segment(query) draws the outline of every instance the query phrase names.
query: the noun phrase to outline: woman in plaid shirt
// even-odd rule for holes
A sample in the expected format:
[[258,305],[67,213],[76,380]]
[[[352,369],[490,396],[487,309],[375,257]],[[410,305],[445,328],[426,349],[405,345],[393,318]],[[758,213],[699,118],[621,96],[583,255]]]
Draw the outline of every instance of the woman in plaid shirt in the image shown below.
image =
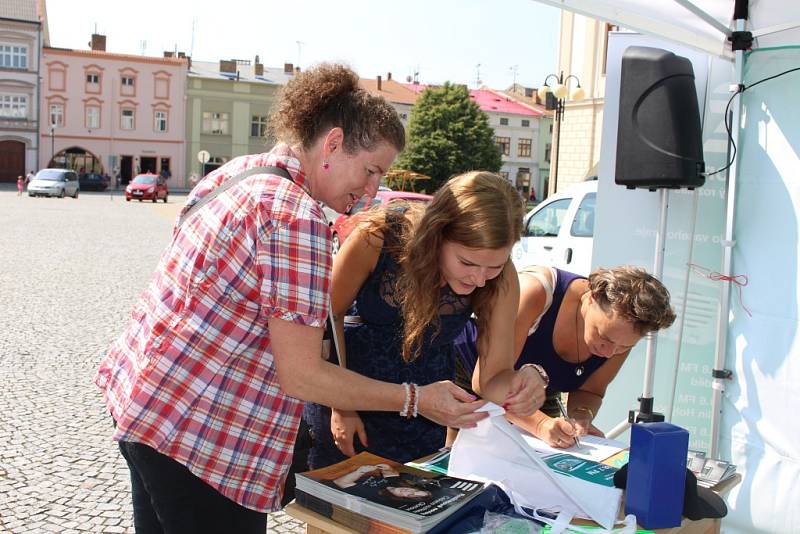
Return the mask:
[[[236,158],[204,178],[193,190],[152,279],[135,306],[129,323],[102,361],[96,379],[117,427],[113,436],[130,468],[136,533],[165,532],[265,532],[267,512],[278,508],[302,409],[302,399],[347,410],[368,409],[400,412],[413,403],[421,416],[450,426],[472,426],[486,415],[474,411],[484,404],[447,380],[416,388],[371,380],[321,359],[322,333],[328,311],[331,262],[330,232],[317,200],[343,212],[364,194],[374,196],[381,178],[405,144],[404,129],[391,105],[359,88],[357,75],[342,65],[322,65],[295,77],[285,88],[270,123],[279,142],[270,152]],[[186,216],[190,208],[228,179],[254,167],[273,167],[246,177]]]

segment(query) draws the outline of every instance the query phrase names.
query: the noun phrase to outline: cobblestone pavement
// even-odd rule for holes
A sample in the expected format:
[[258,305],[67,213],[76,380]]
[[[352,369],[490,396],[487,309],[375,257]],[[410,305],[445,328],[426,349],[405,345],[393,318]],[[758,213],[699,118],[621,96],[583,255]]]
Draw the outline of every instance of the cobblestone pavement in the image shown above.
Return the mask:
[[[0,532],[23,533],[133,532],[128,471],[111,438],[111,423],[92,378],[105,349],[121,329],[139,292],[144,288],[168,239],[174,216],[185,197],[171,194],[169,204],[126,202],[122,196],[82,193],[77,200],[19,197],[7,187],[0,191],[0,382]],[[270,516],[268,532],[304,532],[304,525],[279,512]]]

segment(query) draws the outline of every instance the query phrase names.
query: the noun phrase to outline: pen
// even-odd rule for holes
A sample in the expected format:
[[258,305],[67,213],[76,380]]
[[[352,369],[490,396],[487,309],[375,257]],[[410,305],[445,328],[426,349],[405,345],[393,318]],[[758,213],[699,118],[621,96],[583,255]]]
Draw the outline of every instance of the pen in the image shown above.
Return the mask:
[[555,398],[559,409],[563,418],[572,425],[573,429],[576,430],[576,434],[574,437],[575,443],[578,447],[582,446],[577,434],[577,430],[571,418],[568,417],[566,409],[558,394]]

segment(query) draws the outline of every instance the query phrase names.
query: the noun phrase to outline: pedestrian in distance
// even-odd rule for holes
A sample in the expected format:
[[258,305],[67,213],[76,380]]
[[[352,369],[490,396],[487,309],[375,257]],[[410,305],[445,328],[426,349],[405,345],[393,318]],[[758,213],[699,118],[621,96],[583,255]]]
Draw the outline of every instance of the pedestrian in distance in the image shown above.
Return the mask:
[[25,180],[25,184],[26,186],[30,184],[31,181],[35,178],[35,174],[33,171],[29,171],[26,176]]
[[[616,376],[632,349],[646,334],[668,328],[675,319],[668,290],[660,281],[641,268],[629,266],[596,269],[587,278],[552,267],[528,266],[519,272],[521,298],[517,314],[514,338],[515,352],[518,356],[517,366],[532,363],[541,365],[548,376],[547,400],[542,408],[531,416],[520,418],[511,413],[508,419],[555,448],[567,448],[575,444],[575,437],[588,434],[603,436],[603,432],[592,423],[602,404],[607,387]],[[477,328],[469,322],[465,329],[456,339],[456,351],[468,369],[477,358]],[[563,392],[569,393],[565,418],[560,411],[556,398]]]
[[400,412],[413,401],[420,415],[442,424],[468,428],[487,415],[476,411],[483,403],[450,382],[441,381],[416,388],[414,400],[408,387],[372,380],[321,359],[322,334],[328,312],[331,263],[331,235],[318,200],[343,213],[364,194],[375,196],[380,180],[404,146],[405,133],[397,113],[386,101],[359,88],[357,75],[344,65],[324,64],[295,76],[283,89],[270,121],[277,144],[267,153],[237,157],[208,175],[190,194],[151,281],[136,304],[129,322],[103,359],[95,379],[116,424],[113,435],[130,469],[135,532],[227,532],[264,534],[268,513],[279,507],[304,400],[348,410],[365,409]]
[[[339,363],[370,378],[409,384],[456,379],[456,371],[452,343],[471,315],[476,314],[480,338],[480,357],[471,378],[472,387],[483,397],[522,417],[532,415],[544,401],[544,382],[538,370],[529,365],[514,371],[513,326],[520,296],[516,271],[510,259],[511,249],[522,233],[523,205],[518,190],[498,175],[486,172],[470,172],[451,179],[435,193],[429,204],[412,203],[371,210],[346,240],[334,259],[332,301],[337,330],[345,332],[338,353]],[[304,412],[313,440],[308,462],[312,469],[322,468],[364,450],[402,463],[430,454],[445,446],[447,428],[434,421],[414,417],[415,413],[399,414],[369,410],[357,412],[308,403]],[[354,301],[360,318],[345,325],[344,314]]]
[[19,175],[17,179],[17,184],[18,196],[22,196],[24,189],[24,179],[22,175]]

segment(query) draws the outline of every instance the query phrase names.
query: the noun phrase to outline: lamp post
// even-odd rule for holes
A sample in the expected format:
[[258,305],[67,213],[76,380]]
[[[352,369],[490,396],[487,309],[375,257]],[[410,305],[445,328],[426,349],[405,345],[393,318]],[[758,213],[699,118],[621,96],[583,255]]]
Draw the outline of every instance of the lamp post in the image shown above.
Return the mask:
[[[560,138],[561,122],[563,119],[565,101],[569,95],[569,100],[581,100],[585,98],[585,92],[580,84],[580,80],[574,75],[564,75],[562,70],[559,75],[551,74],[547,76],[542,86],[537,92],[540,100],[545,101],[545,106],[547,110],[554,110],[554,119],[556,132],[555,147],[553,162],[552,183],[552,192],[556,193],[558,185],[558,163],[560,144]],[[577,85],[570,95],[568,87],[570,79],[574,79]],[[557,85],[551,89],[547,82],[551,77],[556,79]]]
[[56,164],[55,161],[54,140],[55,123],[51,123],[50,127],[51,149],[51,160],[52,162],[54,168]]

